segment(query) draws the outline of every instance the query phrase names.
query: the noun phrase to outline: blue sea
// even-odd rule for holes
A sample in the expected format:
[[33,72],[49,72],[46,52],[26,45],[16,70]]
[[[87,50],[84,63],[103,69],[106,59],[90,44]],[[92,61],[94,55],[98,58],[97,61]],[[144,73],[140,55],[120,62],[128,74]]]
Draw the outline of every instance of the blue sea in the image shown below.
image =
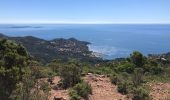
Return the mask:
[[102,54],[104,58],[108,59],[120,57],[127,57],[131,53],[134,51],[139,51],[146,55],[149,54],[156,54],[170,52],[170,25],[166,24],[113,24],[89,24],[91,25],[85,24],[7,24],[1,24],[0,27],[0,33],[2,33],[9,36],[33,36],[44,39],[49,40],[57,38],[72,38],[72,37],[83,41],[87,41],[91,43],[89,46],[90,51],[98,52]]

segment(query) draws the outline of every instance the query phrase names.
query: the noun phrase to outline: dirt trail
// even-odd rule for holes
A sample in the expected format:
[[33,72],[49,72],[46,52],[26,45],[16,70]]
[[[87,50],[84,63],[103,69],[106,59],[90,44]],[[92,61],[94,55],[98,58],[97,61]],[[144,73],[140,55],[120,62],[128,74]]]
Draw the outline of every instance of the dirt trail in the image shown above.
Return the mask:
[[65,100],[69,100],[69,97],[68,90],[63,90],[55,88],[55,86],[59,83],[60,79],[57,75],[56,77],[54,77],[53,83],[55,83],[51,86],[52,88],[52,89],[50,93],[51,93],[51,96],[49,100],[54,100],[54,97],[61,98],[63,98]]
[[[89,96],[89,100],[127,100],[126,96],[121,94],[117,92],[116,86],[112,84],[111,83],[109,78],[104,76],[105,75],[99,75],[89,74],[82,78],[85,80],[85,81],[89,83],[92,87],[92,93],[93,91],[92,95]],[[56,97],[63,98],[67,100],[69,100],[68,90],[62,90],[52,89],[51,91],[51,95],[50,100],[53,100],[55,96]],[[59,82],[60,78],[56,76],[55,78],[54,76],[54,82],[53,80],[54,85],[51,87],[53,87]]]
[[[90,74],[90,73],[84,77],[83,78],[85,81],[89,83],[92,87],[92,95],[89,96],[89,100],[132,100],[125,95],[123,95],[117,92],[117,86],[116,86],[112,84],[111,83],[109,78],[103,75]],[[168,97],[170,97],[170,83],[148,83],[149,86],[151,90],[150,93],[151,98],[152,96],[152,100],[167,100]],[[65,100],[69,100],[68,90],[62,90],[53,88],[51,91],[51,95],[50,100],[54,100],[54,97],[63,98]],[[60,79],[57,75],[54,79],[53,83],[55,83],[50,87],[55,87],[58,83],[60,80]]]
[[87,82],[92,86],[92,95],[90,95],[89,100],[127,100],[126,96],[119,93],[118,93],[116,88],[118,88],[115,85],[111,84],[110,79],[107,77],[103,75],[96,75],[92,74],[90,75],[90,74],[88,75],[83,79]]

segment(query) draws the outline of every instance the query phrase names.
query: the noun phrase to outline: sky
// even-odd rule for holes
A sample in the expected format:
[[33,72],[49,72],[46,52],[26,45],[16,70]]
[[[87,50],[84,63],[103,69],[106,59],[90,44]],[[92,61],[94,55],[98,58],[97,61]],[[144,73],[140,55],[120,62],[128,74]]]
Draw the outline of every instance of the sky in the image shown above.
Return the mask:
[[94,23],[102,24],[117,23],[165,23],[170,23],[170,0],[0,0],[0,23],[83,23],[87,24]]

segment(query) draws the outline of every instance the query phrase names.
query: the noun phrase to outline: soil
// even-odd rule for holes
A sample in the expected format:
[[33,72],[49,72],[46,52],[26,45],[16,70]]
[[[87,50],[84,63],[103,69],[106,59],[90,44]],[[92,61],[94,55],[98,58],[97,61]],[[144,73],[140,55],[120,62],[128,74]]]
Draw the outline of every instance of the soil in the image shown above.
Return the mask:
[[[113,85],[110,81],[109,77],[102,75],[93,74],[89,73],[89,74],[84,77],[83,76],[84,81],[85,81],[91,85],[92,89],[92,93],[93,94],[89,95],[89,100],[131,100],[130,96],[124,95],[121,94],[117,92],[117,86]],[[150,95],[152,98],[152,100],[167,100],[170,96],[170,83],[147,83],[147,84],[150,88]],[[69,100],[69,97],[68,90],[59,89],[55,88],[55,87],[61,79],[57,76],[55,76],[53,82],[54,84],[50,86],[52,87],[50,100],[54,100],[54,97],[61,98],[63,99],[61,100]]]
[[[111,83],[109,78],[103,75],[102,75],[89,74],[82,78],[85,80],[85,81],[89,83],[92,87],[92,93],[89,97],[89,100],[127,100],[129,99],[125,96],[127,95],[123,95],[117,92],[117,87]],[[66,100],[69,100],[68,90],[62,90],[52,89],[51,91],[51,95],[50,100],[52,100],[55,98],[53,97],[62,98]],[[56,85],[60,80],[60,78],[56,76],[55,78],[54,76],[54,82],[53,80],[54,85],[52,87]]]
[[168,97],[170,100],[170,83],[149,83],[150,89],[151,87],[150,92],[150,96],[151,96],[153,100],[168,100]]
[[89,96],[89,100],[126,100],[129,99],[125,96],[127,95],[123,95],[117,92],[117,86],[116,86],[111,83],[109,78],[103,75],[98,75],[90,74],[85,77],[84,78],[85,81],[89,83],[92,87],[92,95]]

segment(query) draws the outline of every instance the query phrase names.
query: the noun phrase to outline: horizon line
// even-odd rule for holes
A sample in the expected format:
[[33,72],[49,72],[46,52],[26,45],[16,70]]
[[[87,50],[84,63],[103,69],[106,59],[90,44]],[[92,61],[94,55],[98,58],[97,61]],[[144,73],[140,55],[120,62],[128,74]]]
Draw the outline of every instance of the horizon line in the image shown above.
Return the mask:
[[62,25],[67,24],[80,24],[84,25],[82,24],[86,25],[90,24],[88,25],[92,24],[90,25],[96,24],[100,25],[105,24],[121,24],[119,25],[124,24],[142,24],[140,25],[145,24],[149,24],[147,25],[152,24],[170,24],[170,23],[0,23],[1,24],[64,24]]
[[101,21],[17,21],[19,22],[14,21],[10,21],[4,22],[6,21],[0,21],[0,24],[170,24],[170,22],[115,22]]
[[0,24],[170,24],[170,23],[169,21],[165,22],[167,21],[158,22],[160,21],[156,22],[157,21],[153,22],[149,22],[143,21],[145,22],[138,21],[134,22],[136,21],[123,21],[125,22],[121,21],[123,22],[119,21],[68,21],[70,20],[66,21],[60,20],[61,21],[43,20],[44,21],[38,20],[26,20],[28,21],[22,20],[19,21],[13,20],[4,21],[0,20]]

